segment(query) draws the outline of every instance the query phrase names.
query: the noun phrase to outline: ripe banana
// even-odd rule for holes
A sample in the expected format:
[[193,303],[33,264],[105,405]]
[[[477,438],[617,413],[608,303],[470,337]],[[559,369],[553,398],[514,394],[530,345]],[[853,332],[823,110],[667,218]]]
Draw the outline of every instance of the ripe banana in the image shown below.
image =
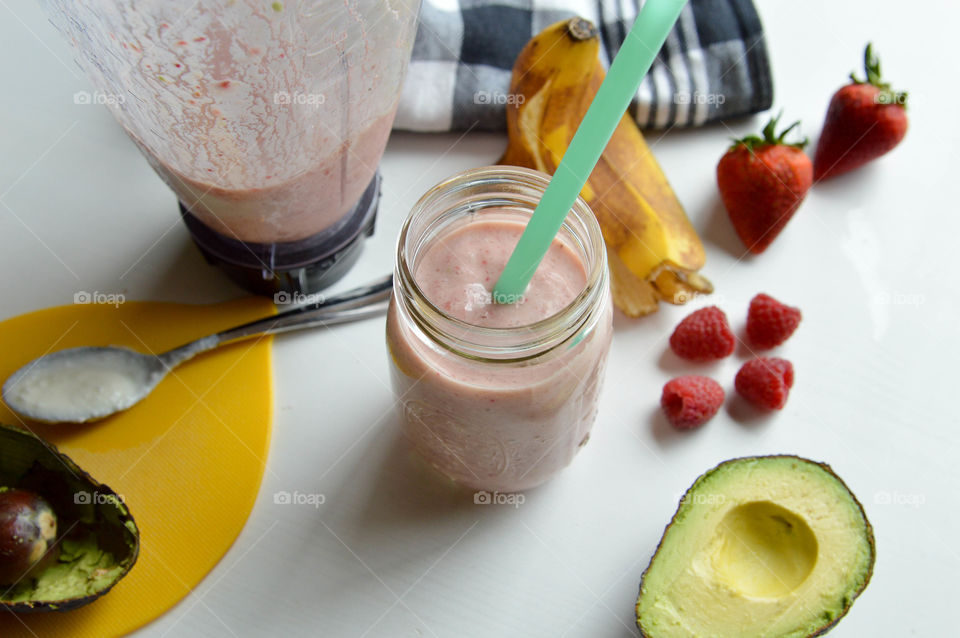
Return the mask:
[[[706,260],[703,246],[634,121],[625,113],[581,193],[598,218],[608,250],[613,298],[618,307],[630,316],[641,316],[656,311],[659,300],[683,304],[695,294],[713,292],[709,281],[697,273]],[[606,74],[599,60],[599,39],[594,24],[579,17],[554,24],[530,40],[518,56],[513,69],[507,115],[509,144],[499,163],[527,167],[553,174]]]

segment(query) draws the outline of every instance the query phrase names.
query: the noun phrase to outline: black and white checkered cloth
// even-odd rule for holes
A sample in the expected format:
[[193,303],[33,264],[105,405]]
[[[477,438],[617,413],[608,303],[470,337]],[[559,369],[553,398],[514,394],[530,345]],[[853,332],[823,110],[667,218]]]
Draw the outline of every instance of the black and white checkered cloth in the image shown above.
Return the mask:
[[[616,54],[638,12],[643,0],[423,0],[417,37],[394,128],[414,131],[481,130],[503,130],[511,71],[516,56],[531,37],[557,21],[578,15],[598,24],[602,39],[601,56],[605,65]],[[751,0],[690,0],[641,86],[632,106],[640,127],[698,126],[710,121],[767,110],[772,102],[772,82],[761,22]]]

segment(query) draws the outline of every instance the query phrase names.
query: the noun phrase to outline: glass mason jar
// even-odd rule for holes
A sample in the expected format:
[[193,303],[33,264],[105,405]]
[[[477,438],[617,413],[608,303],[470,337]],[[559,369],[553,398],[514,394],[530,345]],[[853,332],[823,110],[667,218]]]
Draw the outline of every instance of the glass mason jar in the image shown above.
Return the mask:
[[404,434],[421,456],[450,478],[473,489],[504,492],[523,490],[543,483],[568,464],[586,442],[596,416],[599,393],[612,336],[612,310],[604,241],[594,215],[582,198],[576,201],[557,236],[581,263],[587,282],[574,300],[557,313],[526,325],[507,328],[478,326],[450,315],[426,297],[414,276],[424,251],[444,233],[475,221],[501,219],[526,224],[550,179],[542,173],[522,168],[499,166],[468,170],[433,187],[413,208],[398,239],[393,297],[387,319],[387,343],[391,361],[391,374]]

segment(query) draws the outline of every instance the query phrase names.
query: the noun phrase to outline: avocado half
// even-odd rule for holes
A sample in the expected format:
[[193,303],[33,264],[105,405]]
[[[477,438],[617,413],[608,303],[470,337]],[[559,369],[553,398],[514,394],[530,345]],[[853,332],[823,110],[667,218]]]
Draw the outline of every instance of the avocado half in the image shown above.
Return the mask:
[[0,607],[19,613],[70,610],[92,602],[109,591],[134,566],[139,550],[139,530],[121,497],[109,487],[95,480],[51,444],[24,429],[0,424],[0,487],[25,489],[38,494],[50,504],[57,518],[59,555],[55,562],[12,585],[0,585]]
[[734,458],[701,475],[684,496],[642,578],[636,610],[639,633],[646,638],[796,638],[818,636],[827,632],[846,614],[855,599],[869,582],[876,557],[873,530],[858,500],[829,466],[792,455]]

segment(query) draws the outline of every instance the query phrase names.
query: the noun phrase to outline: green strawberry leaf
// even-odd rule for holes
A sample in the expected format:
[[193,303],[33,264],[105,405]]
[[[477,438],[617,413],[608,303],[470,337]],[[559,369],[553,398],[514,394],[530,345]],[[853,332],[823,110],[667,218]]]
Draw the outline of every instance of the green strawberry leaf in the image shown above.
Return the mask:
[[876,97],[876,103],[881,104],[896,104],[906,108],[907,92],[892,90],[891,85],[883,81],[879,58],[874,54],[871,43],[867,43],[864,53],[864,67],[866,76],[866,80],[861,80],[852,72],[849,77],[854,84],[869,84],[878,88],[879,92]]
[[807,144],[809,140],[805,137],[798,141],[794,142],[786,142],[785,138],[792,130],[800,124],[799,120],[794,122],[777,135],[776,130],[780,119],[783,115],[782,110],[778,115],[772,118],[765,126],[762,131],[762,137],[755,135],[749,135],[739,139],[734,138],[730,150],[743,146],[752,151],[759,147],[769,145],[780,145],[791,146],[802,150]]

